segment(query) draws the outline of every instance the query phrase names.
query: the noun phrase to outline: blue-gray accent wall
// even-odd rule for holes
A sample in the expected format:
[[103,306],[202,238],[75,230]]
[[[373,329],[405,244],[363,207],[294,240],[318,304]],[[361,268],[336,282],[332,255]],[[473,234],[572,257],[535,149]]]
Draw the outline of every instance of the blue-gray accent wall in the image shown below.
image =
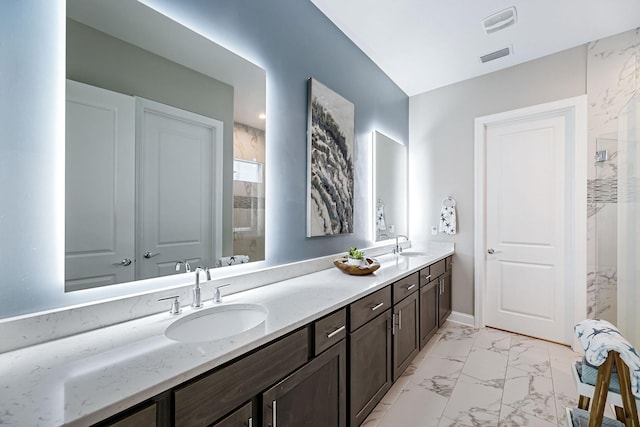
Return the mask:
[[[267,263],[277,264],[340,252],[351,246],[364,247],[370,243],[369,155],[371,132],[376,129],[406,144],[408,139],[409,98],[308,0],[145,0],[147,4],[166,13],[264,68],[267,74]],[[62,271],[64,251],[62,244],[64,223],[60,175],[63,165],[56,145],[62,141],[59,112],[64,108],[64,32],[64,2],[45,0],[7,0],[0,4],[0,138],[0,283],[3,297],[0,318],[72,305],[142,291],[139,287],[125,285],[65,294]],[[355,204],[355,233],[336,237],[306,238],[307,81],[308,77],[314,77],[355,104],[356,153]]]

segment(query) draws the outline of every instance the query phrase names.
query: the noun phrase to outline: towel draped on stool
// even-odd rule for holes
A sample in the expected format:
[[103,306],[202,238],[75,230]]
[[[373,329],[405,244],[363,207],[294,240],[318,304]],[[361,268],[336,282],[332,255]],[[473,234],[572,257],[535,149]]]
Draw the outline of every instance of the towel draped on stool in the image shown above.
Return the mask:
[[589,319],[578,323],[574,326],[574,330],[579,341],[585,351],[585,360],[590,364],[597,367],[603,364],[607,358],[609,351],[614,351],[620,354],[621,359],[628,367],[630,372],[631,390],[635,397],[640,398],[640,356],[632,345],[624,338],[616,327],[607,321],[596,319]]

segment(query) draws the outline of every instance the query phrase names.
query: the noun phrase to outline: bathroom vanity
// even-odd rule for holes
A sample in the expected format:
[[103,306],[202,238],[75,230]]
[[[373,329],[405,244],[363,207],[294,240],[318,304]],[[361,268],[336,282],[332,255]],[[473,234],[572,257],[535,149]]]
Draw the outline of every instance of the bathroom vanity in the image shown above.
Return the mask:
[[[198,311],[186,305],[178,316],[166,312],[1,354],[0,359],[3,381],[4,414],[0,414],[0,421],[10,425],[217,426],[357,426],[363,421],[451,312],[451,260],[453,245],[448,245],[417,255],[408,256],[389,254],[377,257],[382,267],[370,276],[349,276],[334,267],[224,297],[218,306],[259,305],[267,311],[264,321],[242,333],[213,341],[201,340],[182,342],[166,338],[165,331],[173,322]],[[206,294],[204,311],[214,305]]]

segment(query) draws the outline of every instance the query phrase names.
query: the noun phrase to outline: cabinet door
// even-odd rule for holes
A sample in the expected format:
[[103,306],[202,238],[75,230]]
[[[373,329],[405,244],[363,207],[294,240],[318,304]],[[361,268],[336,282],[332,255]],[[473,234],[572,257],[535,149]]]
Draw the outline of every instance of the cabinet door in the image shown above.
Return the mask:
[[325,427],[329,426],[346,427],[346,344],[344,340],[324,352],[319,356],[268,390],[263,393],[263,418],[265,426],[276,427]]
[[254,423],[253,418],[253,405],[251,401],[250,401],[235,411],[230,414],[222,420],[212,425],[211,427],[258,427],[256,423]]
[[413,292],[412,294],[394,306],[394,325],[393,330],[394,336],[393,343],[394,363],[393,376],[394,382],[402,374],[417,354],[419,350],[419,292]]
[[349,351],[350,371],[349,375],[350,395],[350,426],[359,426],[382,398],[392,385],[392,346],[391,323],[391,310],[389,309],[349,335]]
[[439,319],[438,312],[438,302],[439,280],[433,280],[420,289],[420,348],[422,349],[438,329],[438,323]]
[[447,272],[441,277],[441,281],[439,297],[439,326],[442,326],[448,317],[452,310],[452,306],[451,277],[451,272]]
[[158,425],[157,420],[157,405],[154,403],[150,405],[138,410],[127,412],[124,416],[115,418],[116,420],[98,423],[96,426],[105,427],[154,427]]

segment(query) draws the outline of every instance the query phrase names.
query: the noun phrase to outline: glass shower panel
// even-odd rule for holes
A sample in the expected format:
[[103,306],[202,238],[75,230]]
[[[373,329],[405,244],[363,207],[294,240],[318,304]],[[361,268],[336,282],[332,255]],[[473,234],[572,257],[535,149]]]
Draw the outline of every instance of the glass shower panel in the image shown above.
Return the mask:
[[617,324],[623,334],[637,349],[640,345],[640,324],[637,310],[640,305],[640,291],[638,284],[640,277],[640,198],[638,192],[640,188],[640,91],[637,91],[619,115],[618,148],[619,152],[618,171],[618,225],[617,229],[618,241],[618,320]]

